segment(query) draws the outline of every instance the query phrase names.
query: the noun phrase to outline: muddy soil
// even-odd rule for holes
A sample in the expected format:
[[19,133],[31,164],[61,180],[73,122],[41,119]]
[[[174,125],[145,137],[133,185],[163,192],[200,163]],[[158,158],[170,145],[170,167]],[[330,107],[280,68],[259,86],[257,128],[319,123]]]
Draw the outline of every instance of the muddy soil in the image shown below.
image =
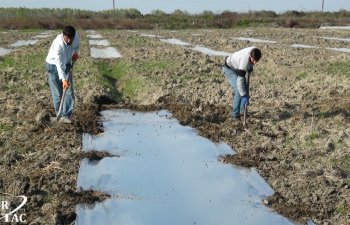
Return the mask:
[[[82,132],[97,134],[103,130],[98,121],[100,110],[110,108],[128,108],[142,110],[168,109],[183,124],[197,129],[201,135],[217,142],[224,141],[238,153],[233,156],[223,156],[226,163],[247,167],[256,167],[260,175],[264,177],[276,193],[263,202],[277,212],[302,223],[310,219],[317,224],[350,224],[350,186],[349,117],[350,113],[349,86],[349,65],[350,53],[333,51],[326,48],[349,48],[349,41],[323,39],[322,37],[348,38],[348,31],[270,28],[253,28],[236,30],[187,30],[181,31],[151,30],[134,32],[113,30],[98,30],[100,34],[122,53],[123,58],[110,60],[91,59],[85,31],[81,30],[81,56],[74,71],[77,103],[72,125],[51,124],[49,120],[53,115],[52,103],[43,63],[53,37],[41,40],[37,45],[22,47],[0,59],[0,100],[1,104],[0,113],[0,170],[2,175],[0,179],[0,192],[28,196],[28,202],[25,207],[28,224],[71,224],[75,218],[75,207],[77,203],[90,203],[108,198],[106,194],[75,187],[80,158],[95,160],[111,156],[104,153],[86,155],[81,150]],[[246,128],[241,121],[232,121],[231,116],[232,92],[221,71],[224,57],[206,55],[185,47],[163,43],[158,38],[139,36],[146,33],[170,38],[174,38],[220,51],[232,52],[251,45],[261,48],[264,56],[257,66],[251,79],[251,101]],[[126,76],[118,76],[118,80],[110,80],[122,98],[116,99],[110,87],[106,88],[101,80],[100,62],[106,64],[112,68],[117,65]],[[9,44],[8,37],[28,40],[28,32],[0,33],[0,48]],[[276,41],[272,43],[240,41],[235,37],[248,37]],[[296,44],[312,45],[318,48],[294,48],[289,45]],[[32,32],[33,37],[38,33]]]

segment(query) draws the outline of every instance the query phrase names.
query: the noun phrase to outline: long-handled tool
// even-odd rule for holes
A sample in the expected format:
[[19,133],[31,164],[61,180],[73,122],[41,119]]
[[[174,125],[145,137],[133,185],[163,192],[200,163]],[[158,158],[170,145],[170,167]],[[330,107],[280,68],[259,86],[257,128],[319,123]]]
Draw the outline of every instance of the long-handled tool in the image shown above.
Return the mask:
[[[68,88],[66,88],[65,90],[64,88],[62,95],[59,108],[57,115],[56,121],[57,120],[58,122],[61,116],[61,112],[63,107],[63,105],[65,98],[66,92]],[[67,80],[69,80],[69,76],[71,76],[74,64],[75,61],[72,61],[72,67],[71,67],[67,77]]]
[[244,107],[244,113],[243,122],[243,126],[246,126],[246,122],[247,110],[248,106],[247,103]]
[[[244,109],[243,125],[245,128],[247,125],[246,120],[248,108],[248,104],[245,104]],[[250,95],[249,90],[250,78],[250,74],[248,71],[247,78],[247,89],[248,95]]]

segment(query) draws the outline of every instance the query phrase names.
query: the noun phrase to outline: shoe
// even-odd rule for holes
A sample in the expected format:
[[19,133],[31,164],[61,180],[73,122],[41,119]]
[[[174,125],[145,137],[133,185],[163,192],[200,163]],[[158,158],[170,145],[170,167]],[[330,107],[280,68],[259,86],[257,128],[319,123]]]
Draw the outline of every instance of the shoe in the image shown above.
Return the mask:
[[240,121],[240,117],[238,116],[234,116],[232,117],[234,121]]
[[61,117],[59,120],[60,124],[61,123],[69,124],[73,122],[69,119],[70,118],[65,117]]

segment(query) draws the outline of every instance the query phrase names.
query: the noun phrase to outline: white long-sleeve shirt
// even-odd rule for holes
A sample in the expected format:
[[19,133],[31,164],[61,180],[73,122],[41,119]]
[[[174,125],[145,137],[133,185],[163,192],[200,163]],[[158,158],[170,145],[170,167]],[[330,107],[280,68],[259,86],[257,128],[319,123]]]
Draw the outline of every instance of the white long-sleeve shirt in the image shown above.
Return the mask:
[[241,70],[245,72],[245,76],[238,76],[237,79],[237,87],[239,92],[241,96],[244,96],[248,94],[248,90],[246,88],[244,84],[246,74],[252,72],[253,68],[253,63],[252,65],[249,59],[251,51],[255,48],[257,47],[253,46],[252,47],[248,47],[233,53],[233,54],[226,59],[226,61],[227,65],[234,69],[239,70]]
[[64,40],[63,35],[64,34],[59,34],[54,40],[49,50],[46,60],[47,63],[55,65],[57,68],[58,73],[60,81],[61,80],[67,80],[67,75],[69,74],[65,74],[66,64],[68,64],[71,60],[73,54],[79,52],[79,44],[80,42],[78,33],[76,32],[74,39],[71,45],[67,45]]

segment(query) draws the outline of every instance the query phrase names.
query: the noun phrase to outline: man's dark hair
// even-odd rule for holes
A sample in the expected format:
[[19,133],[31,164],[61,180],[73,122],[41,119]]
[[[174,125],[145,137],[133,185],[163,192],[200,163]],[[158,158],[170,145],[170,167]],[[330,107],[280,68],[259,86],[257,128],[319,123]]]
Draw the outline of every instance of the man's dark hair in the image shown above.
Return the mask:
[[70,38],[74,38],[76,31],[74,27],[70,25],[66,26],[65,26],[63,30],[63,34],[69,37]]
[[259,60],[261,59],[262,55],[261,51],[259,50],[261,49],[255,48],[253,49],[252,50],[250,54],[250,56],[254,58],[254,59],[258,61]]

